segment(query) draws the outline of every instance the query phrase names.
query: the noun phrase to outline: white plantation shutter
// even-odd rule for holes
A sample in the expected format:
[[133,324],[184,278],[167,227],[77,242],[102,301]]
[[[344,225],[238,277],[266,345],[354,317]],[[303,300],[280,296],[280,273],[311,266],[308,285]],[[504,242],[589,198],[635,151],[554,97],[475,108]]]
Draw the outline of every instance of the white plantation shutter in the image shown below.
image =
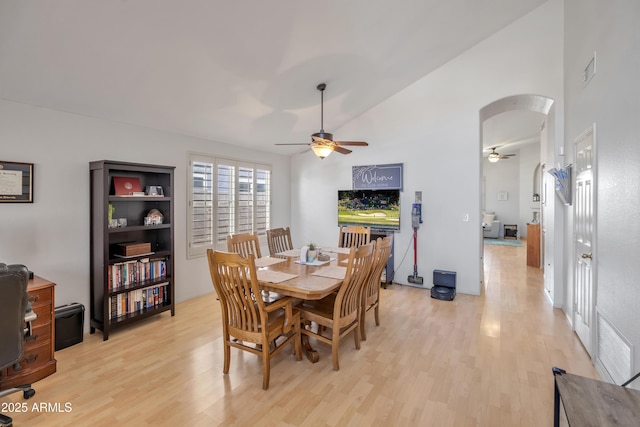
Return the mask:
[[270,188],[271,172],[270,166],[235,161],[191,154],[190,159],[190,175],[189,180],[191,184],[189,210],[189,231],[188,256],[193,257],[205,254],[207,248],[226,250],[226,235],[247,232],[256,232],[263,237],[270,225],[271,192]]
[[214,180],[213,171],[214,164],[205,160],[193,158],[191,162],[191,188],[189,206],[190,213],[189,232],[189,242],[188,253],[190,256],[195,255],[204,254],[207,248],[213,246],[213,226],[212,222],[213,216],[213,184]]
[[236,233],[249,233],[253,232],[253,228],[254,186],[254,171],[252,167],[240,166],[238,172],[237,178],[238,186],[237,203],[236,203],[238,211]]
[[271,171],[263,168],[257,168],[255,171],[255,188],[254,229],[260,235],[266,235],[266,230],[270,228],[270,206],[271,202],[270,179]]
[[226,250],[226,236],[235,233],[235,188],[235,171],[236,169],[234,165],[224,164],[217,164],[217,200],[216,205],[217,209],[216,216],[216,228],[217,242],[220,248]]

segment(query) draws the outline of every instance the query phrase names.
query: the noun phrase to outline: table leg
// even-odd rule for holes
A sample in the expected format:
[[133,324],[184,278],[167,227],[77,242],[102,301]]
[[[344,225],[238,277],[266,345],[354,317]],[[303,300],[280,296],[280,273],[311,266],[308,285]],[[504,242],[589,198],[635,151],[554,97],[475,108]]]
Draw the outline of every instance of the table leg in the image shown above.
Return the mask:
[[560,423],[560,398],[559,391],[556,382],[554,378],[554,427],[559,427]]
[[552,370],[554,377],[554,427],[559,427],[560,423],[560,408],[561,398],[557,384],[555,376],[564,374],[567,371],[553,366]]
[[304,334],[303,333],[301,337],[302,345],[302,349],[311,363],[315,363],[319,361],[319,353],[310,344],[308,335]]

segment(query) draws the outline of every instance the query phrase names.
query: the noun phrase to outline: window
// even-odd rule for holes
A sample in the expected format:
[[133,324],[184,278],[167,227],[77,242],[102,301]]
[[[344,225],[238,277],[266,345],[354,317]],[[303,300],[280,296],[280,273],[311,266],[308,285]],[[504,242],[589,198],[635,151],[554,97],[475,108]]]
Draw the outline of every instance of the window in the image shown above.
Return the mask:
[[270,190],[271,166],[261,165],[191,154],[188,180],[191,184],[189,205],[188,256],[192,257],[205,254],[207,248],[226,249],[226,235],[245,232],[256,232],[260,235],[265,235],[270,226],[270,207],[271,203]]

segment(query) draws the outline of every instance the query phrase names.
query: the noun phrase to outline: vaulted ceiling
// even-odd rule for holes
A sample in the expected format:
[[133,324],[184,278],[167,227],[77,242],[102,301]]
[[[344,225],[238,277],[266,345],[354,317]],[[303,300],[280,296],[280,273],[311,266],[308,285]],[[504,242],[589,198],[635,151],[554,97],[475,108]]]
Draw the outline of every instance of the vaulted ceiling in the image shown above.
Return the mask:
[[[426,75],[545,2],[541,0],[350,0],[301,1],[297,0],[115,0],[97,1],[75,0],[1,0],[0,5],[0,95],[2,99],[213,140],[281,154],[292,154],[300,147],[275,147],[275,143],[310,142],[309,135],[320,129],[320,96],[315,86],[325,81],[324,127],[329,133]],[[340,135],[340,139],[366,139],[366,135]]]

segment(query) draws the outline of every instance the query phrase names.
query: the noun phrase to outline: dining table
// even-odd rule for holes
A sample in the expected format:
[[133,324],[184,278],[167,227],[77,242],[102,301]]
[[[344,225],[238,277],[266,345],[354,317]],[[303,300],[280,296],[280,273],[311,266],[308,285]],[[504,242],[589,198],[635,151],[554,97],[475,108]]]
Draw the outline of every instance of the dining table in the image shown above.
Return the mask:
[[[319,300],[329,295],[340,288],[345,276],[349,251],[349,248],[322,248],[319,253],[330,257],[325,261],[316,260],[309,262],[300,260],[301,249],[294,249],[271,256],[262,257],[255,260],[258,281],[261,290],[275,293],[296,299],[307,300]],[[313,364],[319,360],[319,354],[311,345],[307,336],[302,334],[302,346],[307,357]]]

